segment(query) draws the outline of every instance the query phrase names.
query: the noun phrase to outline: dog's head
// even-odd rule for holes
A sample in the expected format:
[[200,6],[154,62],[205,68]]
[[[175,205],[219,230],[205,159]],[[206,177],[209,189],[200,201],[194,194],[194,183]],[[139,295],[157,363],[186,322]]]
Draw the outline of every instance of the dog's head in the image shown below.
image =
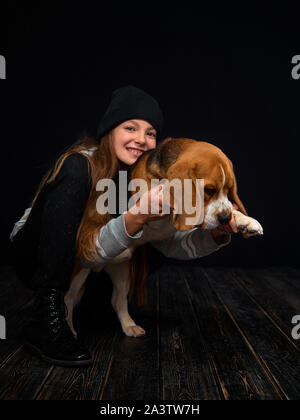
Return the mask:
[[[148,182],[152,179],[167,179],[172,186],[172,180],[177,179],[181,181],[182,189],[182,194],[174,194],[174,190],[171,185],[168,191],[164,190],[163,195],[168,199],[173,210],[173,225],[180,231],[186,231],[196,226],[210,230],[231,219],[234,202],[238,206],[240,211],[246,215],[248,215],[237,193],[237,184],[232,162],[218,147],[206,142],[182,138],[167,138],[155,149],[150,151],[145,157],[144,164],[142,158],[137,166],[135,174],[147,174]],[[190,199],[193,207],[199,210],[199,204],[201,208],[201,218],[197,220],[197,210],[193,213],[187,212],[184,203],[186,197]],[[184,180],[191,180],[191,189],[185,188]],[[204,194],[198,194],[202,186],[204,187]],[[187,222],[187,218],[193,218],[196,222],[190,223],[191,219]],[[203,180],[198,184],[197,179]]]

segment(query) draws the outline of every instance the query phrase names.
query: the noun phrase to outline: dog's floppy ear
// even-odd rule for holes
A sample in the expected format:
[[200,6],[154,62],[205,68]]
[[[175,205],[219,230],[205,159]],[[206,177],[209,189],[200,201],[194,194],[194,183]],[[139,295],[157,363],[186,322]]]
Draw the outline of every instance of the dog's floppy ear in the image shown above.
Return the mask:
[[228,198],[231,203],[235,203],[239,208],[239,209],[244,215],[248,216],[248,215],[243,204],[238,196],[237,191],[237,185],[236,178],[234,173],[232,164],[231,163],[232,168],[233,180],[234,180],[232,188],[229,190],[228,194]]
[[[199,186],[202,183],[197,183],[196,178],[195,171],[186,164],[186,162],[180,162],[172,165],[167,172],[167,178],[169,182],[170,190],[169,188],[170,196],[170,206],[173,211],[173,224],[176,229],[182,232],[193,228],[201,223],[204,215],[204,206],[203,195]],[[172,180],[177,180],[177,185],[181,185],[181,188],[177,189],[177,194],[174,195],[175,190],[172,186]],[[190,190],[184,182],[185,179],[192,184]],[[189,208],[191,211],[191,206],[196,208],[193,213],[189,213]],[[163,194],[168,198],[168,197],[164,188]],[[187,188],[185,190],[185,184]]]

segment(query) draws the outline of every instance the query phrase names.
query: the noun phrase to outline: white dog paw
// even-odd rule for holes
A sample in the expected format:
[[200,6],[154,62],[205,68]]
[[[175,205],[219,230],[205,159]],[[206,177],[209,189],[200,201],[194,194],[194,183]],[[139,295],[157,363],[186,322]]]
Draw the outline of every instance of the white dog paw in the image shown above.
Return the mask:
[[247,237],[258,235],[263,235],[263,229],[260,223],[255,219],[245,215],[238,211],[233,211],[237,227],[238,230]]
[[137,325],[130,325],[132,326],[124,327],[123,329],[124,333],[129,337],[138,337],[142,336],[146,334],[146,331],[141,327]]

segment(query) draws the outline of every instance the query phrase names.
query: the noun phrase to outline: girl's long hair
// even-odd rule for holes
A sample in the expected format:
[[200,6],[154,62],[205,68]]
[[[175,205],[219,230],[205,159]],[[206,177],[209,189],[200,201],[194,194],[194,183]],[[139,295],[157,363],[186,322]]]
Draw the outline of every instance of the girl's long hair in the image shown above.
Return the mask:
[[[97,199],[102,192],[96,191],[96,185],[99,180],[106,178],[115,180],[121,167],[120,162],[116,156],[112,140],[112,136],[111,132],[101,138],[99,142],[84,133],[79,139],[57,158],[53,167],[47,171],[42,179],[31,205],[33,206],[37,197],[44,185],[52,182],[58,174],[66,158],[72,154],[81,152],[95,147],[93,155],[83,154],[88,160],[89,164],[88,166],[91,183],[91,189],[76,237],[77,263],[81,258],[95,263],[94,255],[97,255],[96,242],[100,229],[110,221],[112,217],[109,213],[103,214],[98,213],[96,206]],[[136,248],[130,261],[130,284],[129,299],[133,296],[134,287],[136,286],[136,300],[138,305],[144,305],[147,299],[146,282],[149,268],[147,260],[146,245]]]

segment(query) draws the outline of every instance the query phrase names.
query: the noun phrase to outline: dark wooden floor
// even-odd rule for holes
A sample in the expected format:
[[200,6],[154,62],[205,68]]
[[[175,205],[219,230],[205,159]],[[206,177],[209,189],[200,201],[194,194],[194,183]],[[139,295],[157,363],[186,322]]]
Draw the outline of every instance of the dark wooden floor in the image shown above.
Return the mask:
[[149,304],[142,308],[131,307],[135,320],[147,330],[147,336],[139,339],[129,338],[124,335],[109,304],[109,292],[104,303],[91,286],[94,299],[91,303],[86,296],[77,312],[77,324],[86,344],[93,354],[95,363],[89,368],[66,368],[51,366],[26,353],[21,340],[22,332],[28,320],[32,298],[32,293],[23,288],[14,277],[9,267],[3,268],[0,283],[0,314],[5,316],[7,321],[7,340],[0,340],[0,399],[21,399],[148,400],[213,400],[230,399],[239,400],[256,399],[261,400],[300,399],[300,340],[294,340],[291,335],[293,317],[300,314],[300,270],[288,267],[270,267],[262,269],[219,268],[203,268],[196,266],[175,266],[167,263],[149,277]]

